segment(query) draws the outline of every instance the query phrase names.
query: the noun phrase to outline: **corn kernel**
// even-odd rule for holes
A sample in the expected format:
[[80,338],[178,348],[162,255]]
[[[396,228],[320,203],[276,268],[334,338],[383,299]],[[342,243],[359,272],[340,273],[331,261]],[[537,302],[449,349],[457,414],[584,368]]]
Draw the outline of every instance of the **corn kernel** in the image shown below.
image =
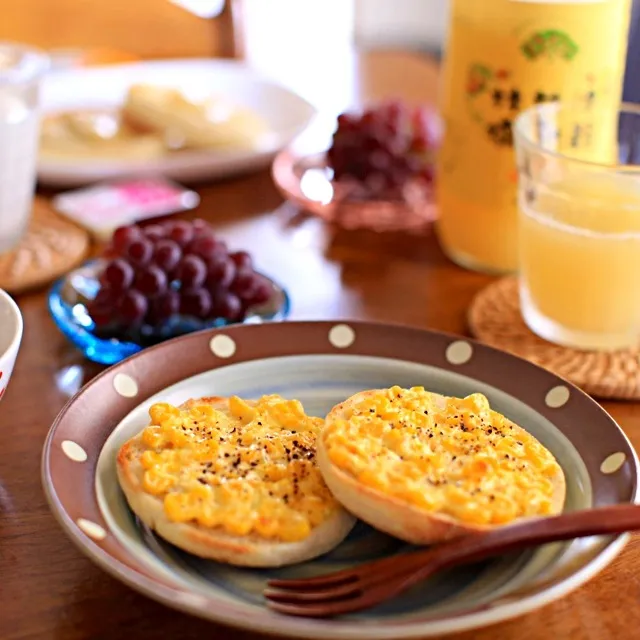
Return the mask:
[[178,408],[166,403],[157,403],[150,408],[149,413],[152,423],[152,424],[161,426],[172,418],[179,417],[180,411]]
[[149,426],[144,429],[142,433],[142,441],[145,446],[153,449],[161,447],[164,443],[165,439],[164,433],[160,427],[154,426]]
[[174,486],[175,480],[174,476],[164,472],[161,469],[153,468],[146,471],[143,476],[143,487],[145,491],[154,495],[160,495],[165,493]]
[[232,415],[240,419],[245,424],[254,419],[256,412],[254,408],[237,396],[232,396],[229,400],[229,407]]

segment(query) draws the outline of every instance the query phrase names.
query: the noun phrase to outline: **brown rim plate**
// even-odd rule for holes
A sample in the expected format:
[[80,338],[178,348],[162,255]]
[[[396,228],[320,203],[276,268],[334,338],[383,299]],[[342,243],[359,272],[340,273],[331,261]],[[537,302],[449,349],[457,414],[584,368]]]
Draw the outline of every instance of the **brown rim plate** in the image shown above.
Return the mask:
[[328,556],[274,573],[239,569],[197,559],[172,547],[138,524],[127,507],[116,481],[114,455],[120,445],[144,426],[149,405],[159,399],[174,402],[204,395],[279,393],[300,399],[308,412],[318,415],[360,389],[397,384],[404,386],[419,385],[453,396],[482,391],[497,409],[532,432],[555,454],[567,477],[567,510],[636,501],[638,490],[638,461],[632,446],[614,420],[596,402],[573,385],[531,363],[467,339],[408,327],[358,322],[291,322],[221,328],[181,337],[146,350],[104,371],[71,399],[56,418],[44,446],[42,466],[43,485],[53,513],[71,540],[99,566],[131,587],[167,605],[204,618],[252,630],[300,638],[391,639],[426,637],[475,628],[521,615],[566,594],[592,577],[618,554],[628,537],[593,538],[541,548],[443,574],[400,599],[362,614],[329,620],[310,620],[280,616],[264,607],[260,594],[267,577],[307,575],[394,552],[401,544],[359,524],[349,539]]

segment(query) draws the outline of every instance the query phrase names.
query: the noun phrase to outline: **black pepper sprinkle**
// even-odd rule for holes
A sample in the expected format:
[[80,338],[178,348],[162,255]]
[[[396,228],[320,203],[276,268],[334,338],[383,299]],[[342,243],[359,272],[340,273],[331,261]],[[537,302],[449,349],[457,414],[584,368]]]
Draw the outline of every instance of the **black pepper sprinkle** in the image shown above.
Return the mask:
[[198,482],[203,485],[206,485],[207,483],[205,479],[203,478],[198,478]]

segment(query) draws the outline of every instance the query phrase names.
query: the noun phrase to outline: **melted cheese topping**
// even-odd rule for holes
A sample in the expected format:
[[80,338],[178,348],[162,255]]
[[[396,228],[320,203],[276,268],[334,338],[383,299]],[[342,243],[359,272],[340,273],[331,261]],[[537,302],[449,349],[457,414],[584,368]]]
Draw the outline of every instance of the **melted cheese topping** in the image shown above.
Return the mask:
[[322,436],[331,462],[366,486],[430,512],[439,512],[468,523],[493,525],[507,523],[519,517],[546,515],[553,511],[551,477],[562,471],[551,453],[529,434],[519,429],[505,417],[491,409],[485,396],[476,393],[463,399],[447,397],[445,408],[438,407],[434,396],[420,387],[405,390],[397,386],[360,399],[348,406],[346,415],[327,426]]
[[273,395],[260,398],[256,403],[249,403],[237,397],[228,399],[228,411],[223,412],[204,402],[183,410],[163,402],[150,408],[151,425],[142,432],[142,442],[146,449],[142,456],[144,491],[163,499],[166,516],[173,522],[194,522],[206,527],[221,527],[230,534],[244,536],[251,534],[287,542],[302,540],[339,507],[323,481],[315,461],[316,438],[324,423],[322,419],[306,416],[300,402]]

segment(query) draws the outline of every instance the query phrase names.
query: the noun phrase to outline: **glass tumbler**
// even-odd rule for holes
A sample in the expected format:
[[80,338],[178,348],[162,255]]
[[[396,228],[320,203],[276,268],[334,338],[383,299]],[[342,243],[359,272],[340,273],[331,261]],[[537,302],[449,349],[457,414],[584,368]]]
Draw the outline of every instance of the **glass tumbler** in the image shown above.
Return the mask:
[[520,301],[523,318],[530,329],[542,338],[561,345],[588,350],[612,351],[637,346],[640,341],[640,106],[624,104],[608,108],[586,103],[550,103],[537,105],[519,115],[514,128],[518,170],[518,235],[520,258]]
[[38,99],[40,81],[49,64],[47,56],[37,50],[19,44],[0,41],[0,253],[9,250],[17,244],[26,230],[31,212],[36,179],[39,127]]

